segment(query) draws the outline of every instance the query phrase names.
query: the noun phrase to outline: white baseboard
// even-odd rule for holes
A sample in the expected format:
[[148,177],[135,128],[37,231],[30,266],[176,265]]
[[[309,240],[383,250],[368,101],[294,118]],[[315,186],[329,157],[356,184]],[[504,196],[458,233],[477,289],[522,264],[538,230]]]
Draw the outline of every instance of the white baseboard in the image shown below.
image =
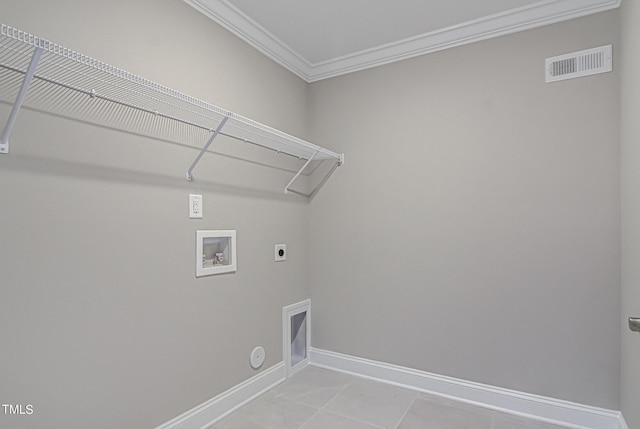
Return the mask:
[[[310,348],[310,365],[363,377],[420,391],[447,397],[480,406],[578,429],[629,429],[621,413],[619,412],[511,390],[430,373],[423,371],[351,356],[319,349]],[[285,363],[281,362],[274,366],[239,384],[202,404],[159,426],[154,429],[205,429],[251,400],[285,380]]]
[[620,412],[574,403],[567,401],[530,394],[439,375],[417,370],[337,353],[311,347],[311,365],[364,377],[420,391],[434,394],[513,414],[530,417],[539,420],[580,429],[628,429]]
[[629,428],[622,414],[620,416],[620,428],[623,429],[629,429]]
[[274,366],[258,374],[215,397],[199,405],[177,417],[157,427],[156,429],[205,429],[262,393],[270,389],[281,382],[285,380],[285,366],[283,361]]

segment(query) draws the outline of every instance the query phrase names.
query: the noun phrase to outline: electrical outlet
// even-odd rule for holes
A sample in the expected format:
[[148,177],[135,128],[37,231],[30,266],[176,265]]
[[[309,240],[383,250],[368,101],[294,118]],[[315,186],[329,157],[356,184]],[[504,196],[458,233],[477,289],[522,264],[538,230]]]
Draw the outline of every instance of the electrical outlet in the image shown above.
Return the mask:
[[202,195],[189,194],[189,219],[199,219],[203,218],[203,204]]
[[279,244],[275,245],[275,262],[281,262],[286,260],[286,244]]

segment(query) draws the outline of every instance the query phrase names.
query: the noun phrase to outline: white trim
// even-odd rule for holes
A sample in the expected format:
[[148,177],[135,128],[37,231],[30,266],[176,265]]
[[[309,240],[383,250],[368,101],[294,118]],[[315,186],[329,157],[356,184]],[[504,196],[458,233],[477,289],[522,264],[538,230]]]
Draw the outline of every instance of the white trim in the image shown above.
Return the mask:
[[[289,377],[308,365],[310,361],[311,327],[311,301],[309,299],[283,307],[282,316],[283,340],[283,358],[285,366],[285,377]],[[295,365],[291,367],[291,317],[306,311],[306,358]]]
[[437,51],[530,29],[616,8],[620,6],[621,0],[543,0],[530,5],[514,9],[391,43],[383,45],[319,63],[311,63],[226,0],[183,0],[188,4],[215,21],[281,65],[308,82],[313,82],[410,58]]
[[463,380],[390,364],[314,348],[311,348],[311,365],[364,377],[420,391],[434,394],[513,414],[525,416],[539,420],[580,429],[628,429],[620,412],[575,403]]
[[629,428],[621,412],[620,417],[620,429],[629,429]]
[[188,4],[234,34],[265,55],[308,82],[308,76],[313,66],[283,42],[226,0],[183,0]]
[[[196,230],[196,252],[195,256],[196,272],[196,277],[200,277],[228,273],[236,272],[237,268],[236,230]],[[227,243],[223,247],[223,254],[227,264],[214,265],[213,262],[216,255],[212,255],[206,267],[205,265],[204,252],[204,243],[206,239],[211,239],[219,243]]]
[[258,374],[215,397],[203,403],[167,422],[154,429],[204,429],[216,422],[263,393],[285,380],[284,362],[280,362],[274,366]]

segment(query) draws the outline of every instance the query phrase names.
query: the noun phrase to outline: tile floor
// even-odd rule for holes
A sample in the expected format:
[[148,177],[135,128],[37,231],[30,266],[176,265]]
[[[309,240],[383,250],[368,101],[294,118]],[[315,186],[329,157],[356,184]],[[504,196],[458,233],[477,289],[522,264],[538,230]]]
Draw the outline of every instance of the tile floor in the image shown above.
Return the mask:
[[210,429],[567,429],[560,426],[534,421],[439,397],[314,367],[306,367],[284,382],[260,396],[210,427]]

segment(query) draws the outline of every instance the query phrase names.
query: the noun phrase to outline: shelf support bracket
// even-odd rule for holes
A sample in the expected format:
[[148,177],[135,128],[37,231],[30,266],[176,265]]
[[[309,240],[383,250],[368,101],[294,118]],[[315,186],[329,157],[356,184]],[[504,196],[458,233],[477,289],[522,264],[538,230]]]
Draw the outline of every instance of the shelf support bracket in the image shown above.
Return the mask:
[[284,193],[286,194],[290,191],[294,192],[295,193],[300,193],[294,191],[290,188],[293,183],[310,163],[315,157],[319,152],[320,151],[315,151],[315,152],[299,170],[295,175],[284,188]]
[[333,173],[338,166],[342,165],[339,161],[334,164],[330,170],[323,178],[313,191],[308,194],[303,193],[292,189],[288,189],[288,193],[289,192],[305,197],[311,200],[315,195],[324,185],[329,178]]
[[202,157],[219,134],[229,118],[228,116],[224,116],[220,123],[208,141],[202,149],[188,170],[186,177],[188,181],[192,181],[192,172],[195,167],[199,162]]
[[9,153],[9,138],[21,107],[23,103],[29,86],[35,73],[38,64],[44,48],[37,46],[34,51],[29,65],[17,95],[16,100],[13,105],[8,119],[3,132],[0,138],[0,153]]

